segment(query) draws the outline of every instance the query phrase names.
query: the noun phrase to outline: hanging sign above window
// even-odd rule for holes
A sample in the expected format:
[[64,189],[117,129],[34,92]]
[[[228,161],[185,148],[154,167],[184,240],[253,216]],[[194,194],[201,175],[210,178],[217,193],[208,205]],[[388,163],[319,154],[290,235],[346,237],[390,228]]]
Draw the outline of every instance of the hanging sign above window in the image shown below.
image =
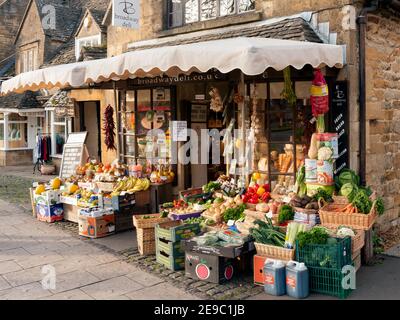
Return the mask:
[[133,29],[139,29],[140,21],[140,0],[113,0],[112,7],[112,25],[118,27],[123,27]]

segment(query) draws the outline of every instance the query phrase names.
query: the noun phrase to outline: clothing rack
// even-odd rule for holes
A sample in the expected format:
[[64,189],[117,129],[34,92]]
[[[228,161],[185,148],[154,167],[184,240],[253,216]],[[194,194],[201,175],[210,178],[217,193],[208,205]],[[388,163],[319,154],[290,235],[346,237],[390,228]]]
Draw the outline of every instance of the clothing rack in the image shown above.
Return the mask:
[[41,171],[41,167],[45,162],[50,160],[51,152],[51,136],[38,130],[36,137],[35,155],[37,156],[37,159],[33,169],[33,174],[35,174],[36,170],[37,169],[40,173]]

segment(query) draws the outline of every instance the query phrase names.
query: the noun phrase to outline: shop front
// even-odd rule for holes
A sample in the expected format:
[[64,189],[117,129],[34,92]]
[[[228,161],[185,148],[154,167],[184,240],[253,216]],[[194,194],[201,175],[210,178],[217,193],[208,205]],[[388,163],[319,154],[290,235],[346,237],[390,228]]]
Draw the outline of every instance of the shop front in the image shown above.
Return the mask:
[[[348,168],[347,82],[337,81],[339,69],[345,67],[343,48],[339,46],[291,41],[242,38],[138,50],[102,61],[86,62],[52,68],[44,79],[37,73],[9,80],[2,87],[2,93],[58,84],[67,87],[92,86],[91,90],[109,91],[113,98],[102,111],[104,138],[101,149],[116,155],[112,162],[98,159],[85,163],[83,156],[86,144],[89,149],[97,144],[88,140],[86,132],[65,145],[60,177],[49,184],[37,186],[32,195],[39,220],[52,222],[63,219],[78,222],[80,236],[94,238],[106,236],[135,227],[139,254],[155,255],[157,263],[173,271],[184,269],[186,277],[216,284],[226,283],[251,271],[255,284],[262,285],[268,294],[305,298],[311,291],[346,298],[355,287],[343,285],[344,267],[353,280],[361,264],[362,249],[365,242],[364,259],[370,256],[373,223],[384,210],[382,201],[367,186],[362,186],[356,173]],[[162,199],[168,192],[172,196],[173,201]]]

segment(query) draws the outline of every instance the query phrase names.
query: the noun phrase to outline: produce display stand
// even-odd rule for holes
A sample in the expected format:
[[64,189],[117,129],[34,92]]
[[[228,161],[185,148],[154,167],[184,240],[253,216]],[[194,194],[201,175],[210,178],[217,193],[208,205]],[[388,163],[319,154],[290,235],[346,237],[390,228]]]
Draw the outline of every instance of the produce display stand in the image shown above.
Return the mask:
[[151,192],[150,199],[151,206],[150,208],[151,212],[159,212],[159,208],[162,203],[165,203],[170,202],[173,200],[172,185],[171,183],[157,184],[152,183],[150,189],[150,194]]

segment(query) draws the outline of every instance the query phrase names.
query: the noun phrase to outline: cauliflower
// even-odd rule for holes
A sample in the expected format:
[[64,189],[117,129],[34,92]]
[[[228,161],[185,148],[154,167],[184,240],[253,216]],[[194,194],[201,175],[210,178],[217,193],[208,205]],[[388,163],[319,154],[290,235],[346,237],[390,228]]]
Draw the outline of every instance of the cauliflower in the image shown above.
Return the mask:
[[333,155],[333,150],[331,148],[327,147],[320,147],[318,151],[318,160],[326,160],[326,161],[331,159]]
[[337,236],[345,237],[346,236],[354,237],[355,236],[355,232],[351,229],[347,227],[339,227],[337,232]]

